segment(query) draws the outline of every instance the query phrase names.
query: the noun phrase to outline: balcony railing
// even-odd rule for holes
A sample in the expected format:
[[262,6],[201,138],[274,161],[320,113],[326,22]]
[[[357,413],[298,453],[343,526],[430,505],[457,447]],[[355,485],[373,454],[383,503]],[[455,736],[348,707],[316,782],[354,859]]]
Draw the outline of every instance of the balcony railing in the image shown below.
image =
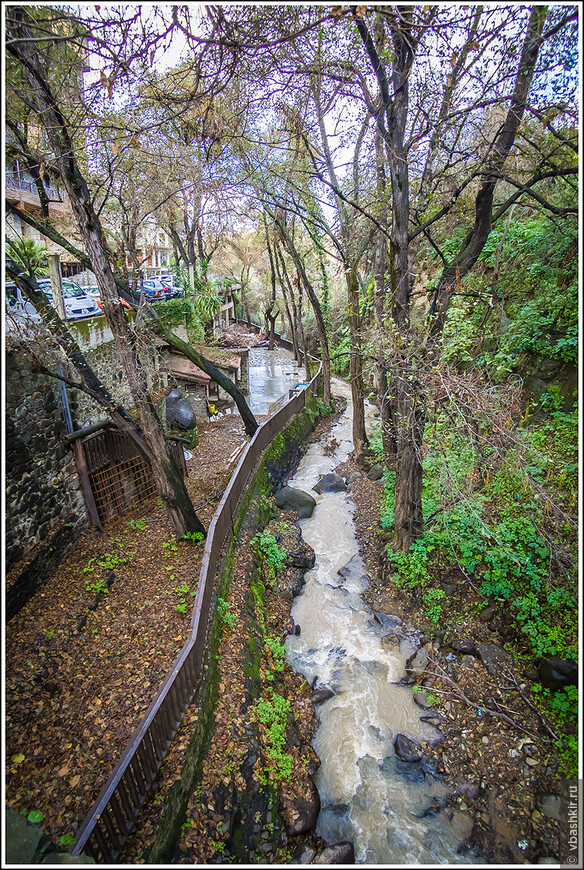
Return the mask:
[[[5,179],[6,187],[33,193],[38,196],[38,190],[36,184],[32,181],[25,180],[11,173],[5,173]],[[49,201],[54,202],[63,202],[64,200],[62,191],[58,188],[48,185],[44,185]]]

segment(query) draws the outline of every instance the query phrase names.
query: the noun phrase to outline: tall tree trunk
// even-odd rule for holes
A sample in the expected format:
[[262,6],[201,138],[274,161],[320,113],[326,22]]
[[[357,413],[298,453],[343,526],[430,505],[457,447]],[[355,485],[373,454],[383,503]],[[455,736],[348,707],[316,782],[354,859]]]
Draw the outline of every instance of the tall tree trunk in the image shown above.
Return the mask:
[[280,270],[279,259],[281,255],[276,243],[274,250],[274,264],[284,300],[285,308],[289,326],[294,356],[297,363],[300,363],[301,359],[298,344],[296,325],[296,313],[295,309],[293,318],[288,299],[288,293],[286,287],[289,278],[286,274],[286,280],[283,280],[282,271]]
[[304,364],[306,380],[310,381],[311,377],[310,362],[310,355],[308,351],[303,320],[303,313],[302,309],[303,305],[303,295],[301,282],[298,276],[298,301],[296,306],[300,333],[300,339],[302,350],[302,363]]
[[547,14],[547,6],[534,6],[532,10],[522,49],[514,90],[504,124],[500,128],[489,154],[489,158],[480,177],[475,203],[475,217],[474,224],[465,237],[457,254],[443,271],[439,279],[435,298],[430,310],[430,327],[432,335],[436,337],[442,332],[448,308],[456,285],[474,266],[483,249],[491,230],[492,213],[495,188],[513,144],[526,107],[529,91],[542,41],[542,34]]
[[276,304],[276,272],[272,247],[269,236],[265,213],[262,214],[267,248],[269,257],[271,280],[271,298],[265,311],[266,330],[268,333],[269,341],[268,348],[270,351],[274,349],[275,337],[275,323],[279,312],[278,310],[274,316],[273,311]]
[[392,405],[398,421],[397,429],[398,435],[394,511],[395,533],[395,548],[399,551],[407,551],[414,540],[423,533],[422,497],[422,454],[421,449],[425,419],[424,409],[420,400],[421,391],[419,383],[411,382],[406,376],[394,376],[391,390],[393,398]]
[[[412,341],[409,318],[410,296],[410,277],[408,255],[410,211],[408,157],[405,141],[405,135],[409,101],[409,78],[417,45],[412,32],[412,7],[403,7],[396,21],[390,23],[393,59],[391,73],[392,94],[385,65],[379,56],[376,45],[363,19],[356,17],[355,22],[378,81],[383,111],[376,114],[378,131],[384,141],[388,156],[392,201],[392,220],[389,251],[391,302],[391,313],[394,323],[402,337],[403,346],[411,349]],[[394,501],[395,531],[395,545],[398,550],[408,550],[415,537],[422,532],[422,480],[421,441],[424,425],[422,408],[408,370],[411,354],[407,352],[404,361],[396,355],[389,366],[390,380],[388,398],[390,418],[395,425],[397,446],[396,463],[397,470]]]
[[176,534],[181,537],[188,533],[205,531],[197,516],[148,394],[146,377],[138,356],[134,335],[129,325],[119,298],[115,279],[109,261],[102,229],[94,210],[91,197],[85,180],[81,174],[75,156],[75,147],[65,121],[43,72],[22,10],[13,7],[13,21],[18,22],[14,28],[10,51],[21,64],[37,103],[39,116],[45,130],[64,184],[100,290],[104,313],[114,337],[118,359],[126,375],[134,404],[144,433],[152,452],[151,469],[160,495],[166,503],[168,513]]
[[301,258],[283,222],[278,218],[277,223],[281,230],[284,243],[294,263],[311,303],[315,315],[321,348],[322,358],[323,386],[323,399],[326,405],[330,405],[331,399],[331,370],[330,355],[326,327],[317,295],[308,277]]
[[345,264],[349,309],[349,323],[351,350],[350,357],[350,376],[353,411],[353,422],[352,433],[355,456],[359,456],[369,444],[365,426],[364,397],[362,371],[362,358],[360,336],[359,291],[359,280],[355,264]]
[[[390,402],[388,398],[387,367],[384,334],[385,330],[386,304],[385,274],[387,255],[387,236],[378,229],[376,236],[373,266],[375,285],[374,304],[375,324],[373,332],[376,351],[376,374],[384,459],[387,469],[395,470],[397,450],[397,435]],[[387,226],[387,190],[383,144],[379,130],[376,130],[375,139],[377,192],[381,207],[379,220],[383,226]]]

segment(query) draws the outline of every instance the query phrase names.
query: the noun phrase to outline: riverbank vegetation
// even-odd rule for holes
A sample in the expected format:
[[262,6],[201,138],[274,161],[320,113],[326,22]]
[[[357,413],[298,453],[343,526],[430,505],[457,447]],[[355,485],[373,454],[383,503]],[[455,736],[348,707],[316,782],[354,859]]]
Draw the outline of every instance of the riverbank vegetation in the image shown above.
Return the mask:
[[[206,533],[175,466],[149,392],[139,349],[161,336],[235,396],[250,437],[258,425],[239,392],[196,350],[201,340],[214,341],[212,320],[227,289],[235,289],[237,315],[264,327],[271,343],[276,328],[292,342],[296,361],[312,371],[306,351],[322,359],[325,406],[330,404],[330,371],[350,379],[355,457],[375,457],[384,469],[384,493],[377,530],[383,545],[384,581],[412,596],[431,625],[447,634],[453,626],[444,579],[456,575],[476,596],[476,616],[494,606],[506,612],[499,639],[527,667],[546,658],[577,661],[578,333],[578,67],[577,8],[569,5],[425,6],[159,6],[127,9],[110,5],[69,9],[47,5],[8,7],[6,22],[7,169],[23,175],[40,202],[37,214],[7,199],[8,235],[38,238],[95,275],[133,407],[127,410],[108,392],[19,262],[9,263],[9,274],[41,313],[45,326],[11,333],[10,347],[32,354],[39,369],[87,391],[150,460],[177,537]],[[143,257],[137,239],[148,234],[169,239],[164,262],[182,281],[185,296],[154,308],[133,292],[160,252],[152,241]],[[532,691],[564,738],[561,751],[567,765],[574,756],[574,685],[555,692],[536,684]],[[188,611],[189,577],[166,578],[175,620]],[[50,205],[51,181],[60,187],[70,213],[62,220]],[[364,399],[378,405],[378,429],[365,431]],[[130,323],[119,297],[138,310]],[[31,759],[21,760],[10,773],[19,776]]]

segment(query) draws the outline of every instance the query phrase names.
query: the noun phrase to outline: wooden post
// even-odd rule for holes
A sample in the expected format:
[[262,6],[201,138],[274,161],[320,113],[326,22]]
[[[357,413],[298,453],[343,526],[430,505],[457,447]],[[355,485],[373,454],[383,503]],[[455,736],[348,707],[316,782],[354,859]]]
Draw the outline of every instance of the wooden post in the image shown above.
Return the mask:
[[54,303],[57,312],[62,320],[66,319],[65,309],[63,297],[61,267],[59,254],[47,254],[52,291]]
[[100,529],[102,529],[102,525],[97,508],[90,482],[83,448],[81,441],[75,440],[72,444],[76,466],[80,481],[85,501],[91,522]]

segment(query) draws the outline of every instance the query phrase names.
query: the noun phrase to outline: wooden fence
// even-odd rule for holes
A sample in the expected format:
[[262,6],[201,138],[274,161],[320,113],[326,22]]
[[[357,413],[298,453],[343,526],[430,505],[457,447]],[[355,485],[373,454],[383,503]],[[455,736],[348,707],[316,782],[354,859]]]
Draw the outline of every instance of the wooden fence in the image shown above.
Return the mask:
[[[233,520],[247,483],[263,451],[272,441],[305,406],[307,389],[315,394],[321,385],[322,373],[321,368],[304,389],[291,397],[285,405],[259,427],[242,456],[232,476],[209,526],[192,617],[190,634],[172,668],[76,835],[76,843],[70,850],[73,855],[87,853],[102,863],[115,863],[120,855],[125,841],[154,782],[162,762],[193,698],[202,676],[204,653],[211,621],[211,606],[215,575],[220,562],[226,536],[233,528]],[[291,343],[280,339],[281,346],[291,349]]]

